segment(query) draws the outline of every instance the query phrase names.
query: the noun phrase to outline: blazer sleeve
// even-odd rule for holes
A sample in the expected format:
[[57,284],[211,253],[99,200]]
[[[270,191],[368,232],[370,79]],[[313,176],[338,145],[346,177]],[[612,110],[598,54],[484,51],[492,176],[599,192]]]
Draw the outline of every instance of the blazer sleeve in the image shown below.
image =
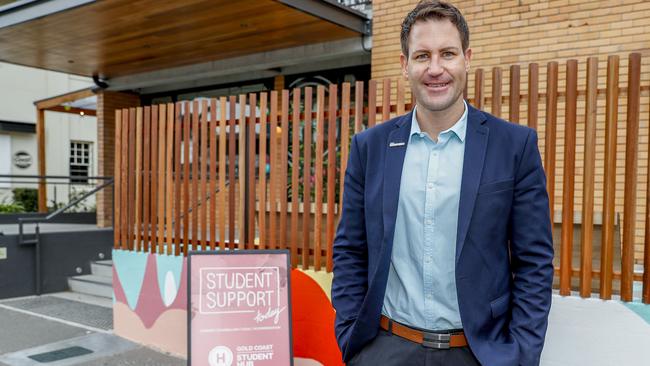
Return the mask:
[[521,358],[520,365],[538,365],[544,342],[551,303],[553,271],[553,250],[549,202],[546,186],[546,180],[537,144],[537,135],[534,130],[530,130],[525,143],[515,178],[514,196],[510,226],[511,266],[513,277],[511,321],[509,327],[510,333],[519,345]]
[[342,213],[333,245],[333,277],[331,297],[336,313],[335,331],[337,340],[343,355],[349,341],[351,331],[367,292],[368,286],[368,261],[364,201],[365,174],[357,134],[352,140],[349,158],[345,175]]

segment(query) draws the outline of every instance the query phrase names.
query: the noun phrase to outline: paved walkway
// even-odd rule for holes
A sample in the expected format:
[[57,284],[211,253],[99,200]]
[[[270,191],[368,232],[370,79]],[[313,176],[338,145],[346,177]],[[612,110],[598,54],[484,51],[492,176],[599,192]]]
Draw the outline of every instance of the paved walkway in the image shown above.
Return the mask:
[[[186,366],[185,360],[140,345],[112,334],[112,312],[110,300],[99,301],[68,294],[54,294],[37,297],[0,300],[0,366]],[[594,298],[582,299],[577,296],[565,297],[554,295],[545,347],[541,362],[541,366],[576,366],[647,365],[650,355],[650,306],[639,303],[622,303],[618,301],[604,301]],[[300,358],[295,365],[316,365]]]
[[0,366],[70,366],[74,365],[85,366],[186,366],[185,360],[145,347],[112,334],[112,309],[109,307],[77,301],[54,295],[46,296],[4,300],[0,301]]

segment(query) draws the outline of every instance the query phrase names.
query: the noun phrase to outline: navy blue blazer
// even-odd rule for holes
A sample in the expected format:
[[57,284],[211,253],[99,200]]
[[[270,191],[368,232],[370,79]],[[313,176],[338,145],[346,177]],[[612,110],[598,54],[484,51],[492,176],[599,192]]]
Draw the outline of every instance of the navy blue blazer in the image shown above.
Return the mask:
[[[466,337],[474,354],[483,365],[496,366],[538,365],[543,346],[551,300],[553,250],[546,182],[534,130],[504,121],[468,105],[468,120],[459,207],[455,271],[460,314]],[[345,362],[349,360],[376,336],[389,272],[403,163],[411,125],[411,112],[353,136],[345,178],[342,214],[334,242],[333,256],[334,262],[332,292],[332,302],[336,312],[336,336]]]

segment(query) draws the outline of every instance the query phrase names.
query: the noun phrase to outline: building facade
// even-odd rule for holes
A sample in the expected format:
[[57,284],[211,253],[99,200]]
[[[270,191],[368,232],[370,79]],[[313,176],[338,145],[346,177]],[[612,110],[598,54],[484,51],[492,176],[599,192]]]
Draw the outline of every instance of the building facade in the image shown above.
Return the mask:
[[[93,82],[88,78],[5,63],[0,63],[0,160],[0,175],[38,175],[38,162],[36,128],[36,111],[33,103],[38,100],[91,86]],[[46,122],[46,151],[47,175],[68,176],[74,175],[96,176],[98,171],[97,156],[97,125],[95,116],[53,112],[47,111],[45,115]],[[48,180],[48,186],[48,206],[58,206],[68,202],[70,197],[89,188],[82,184],[69,185],[67,180]],[[36,188],[35,179],[17,178],[0,178],[0,203],[9,203],[13,201],[12,188]],[[92,196],[87,203],[88,208],[95,204]]]

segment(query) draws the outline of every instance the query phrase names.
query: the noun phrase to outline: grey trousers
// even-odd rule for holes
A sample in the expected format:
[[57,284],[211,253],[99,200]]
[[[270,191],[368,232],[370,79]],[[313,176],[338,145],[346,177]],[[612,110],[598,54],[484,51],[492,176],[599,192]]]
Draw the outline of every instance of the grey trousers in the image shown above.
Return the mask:
[[380,329],[376,338],[369,343],[347,363],[347,366],[464,366],[480,366],[479,362],[468,347],[461,347],[446,349],[439,349],[427,348],[422,345],[392,334],[382,329]]

